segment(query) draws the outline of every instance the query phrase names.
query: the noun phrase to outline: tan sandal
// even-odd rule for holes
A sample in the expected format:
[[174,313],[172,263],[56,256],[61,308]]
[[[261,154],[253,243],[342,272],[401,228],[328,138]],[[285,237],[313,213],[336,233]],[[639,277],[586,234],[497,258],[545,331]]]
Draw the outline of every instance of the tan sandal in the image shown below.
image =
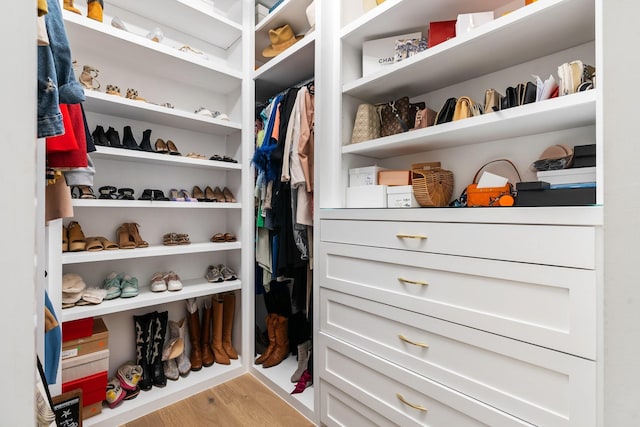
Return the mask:
[[138,95],[138,91],[134,89],[130,88],[128,88],[126,92],[126,98],[134,100],[142,101],[146,102],[146,99],[143,98]]
[[163,245],[169,246],[173,246],[178,245],[178,238],[176,233],[168,233],[163,236]]
[[118,240],[118,244],[120,249],[131,249],[136,248],[136,242],[132,241],[130,236],[128,224],[124,223],[118,228],[117,232]]
[[63,224],[62,229],[62,252],[66,252],[69,250],[68,241],[68,230]]
[[139,228],[138,230],[139,225],[136,223],[128,223],[129,233],[131,238],[134,242],[137,248],[145,248],[149,246],[149,243],[142,239],[139,233]]
[[213,235],[210,240],[212,242],[225,242],[225,235],[222,233],[217,233]]
[[226,242],[235,242],[236,240],[236,236],[232,233],[227,232],[227,233],[224,234],[224,238]]
[[85,250],[91,252],[101,251],[105,249],[101,241],[96,237],[88,237],[84,240],[86,241],[86,245]]
[[107,250],[114,250],[119,249],[119,245],[116,243],[109,240],[104,237],[100,236],[97,236],[99,237],[95,237],[102,243],[104,249]]
[[67,227],[68,231],[69,251],[73,252],[82,251],[86,250],[86,243],[85,236],[79,223],[75,221],[71,221]]

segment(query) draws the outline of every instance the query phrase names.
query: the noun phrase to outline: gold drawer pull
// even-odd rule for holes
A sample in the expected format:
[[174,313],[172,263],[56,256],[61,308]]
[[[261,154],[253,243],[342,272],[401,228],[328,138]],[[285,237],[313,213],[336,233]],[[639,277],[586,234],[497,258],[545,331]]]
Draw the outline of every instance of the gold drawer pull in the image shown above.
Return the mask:
[[398,233],[400,234],[396,234],[397,239],[398,238],[409,239],[418,239],[423,240],[427,239],[427,236],[421,235],[416,235],[406,234]]
[[403,403],[415,409],[426,412],[427,410],[424,406],[416,404],[411,403],[406,400],[405,399],[400,393],[396,393],[397,398]]
[[398,336],[401,340],[410,344],[416,346],[424,348],[429,348],[429,345],[424,343],[414,341],[407,338],[404,335],[400,334]]
[[401,277],[398,277],[398,281],[405,283],[417,285],[421,285],[425,286],[429,284],[427,282],[419,281],[412,280]]

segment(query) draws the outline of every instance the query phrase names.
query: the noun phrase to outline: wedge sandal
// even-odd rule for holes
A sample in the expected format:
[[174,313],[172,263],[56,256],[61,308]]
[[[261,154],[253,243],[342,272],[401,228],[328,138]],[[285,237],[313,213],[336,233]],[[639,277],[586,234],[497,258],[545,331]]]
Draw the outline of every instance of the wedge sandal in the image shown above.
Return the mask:
[[69,251],[72,252],[84,251],[86,248],[86,239],[84,234],[80,225],[77,221],[73,221],[69,223],[67,229],[68,231]]

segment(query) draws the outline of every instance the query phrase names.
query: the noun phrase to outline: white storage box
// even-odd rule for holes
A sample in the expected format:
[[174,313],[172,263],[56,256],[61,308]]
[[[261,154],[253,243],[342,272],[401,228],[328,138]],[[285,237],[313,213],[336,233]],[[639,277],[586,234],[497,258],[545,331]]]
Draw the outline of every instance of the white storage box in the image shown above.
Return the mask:
[[547,182],[552,185],[581,183],[592,182],[596,182],[596,167],[586,167],[584,168],[574,168],[545,171],[537,171],[537,177],[539,181]]
[[465,14],[459,14],[457,18],[456,25],[456,36],[459,36],[465,34],[482,25],[494,20],[494,13],[491,11],[487,12],[481,12]]
[[422,32],[414,32],[416,33],[402,34],[385,38],[367,41],[363,43],[362,56],[362,71],[363,77],[374,72],[379,70],[383,67],[395,63],[395,46],[396,40],[403,39],[422,39]]
[[393,208],[420,207],[413,194],[413,189],[412,185],[404,185],[402,186],[391,186],[387,187],[387,208]]
[[388,170],[385,168],[383,168],[376,165],[367,167],[349,169],[349,187],[364,186],[378,185],[378,172],[382,170]]
[[366,186],[348,187],[346,190],[346,208],[387,208],[387,186],[375,185],[368,185]]
[[109,350],[105,349],[91,353],[62,360],[62,382],[64,383],[86,377],[99,372],[108,371],[109,369]]

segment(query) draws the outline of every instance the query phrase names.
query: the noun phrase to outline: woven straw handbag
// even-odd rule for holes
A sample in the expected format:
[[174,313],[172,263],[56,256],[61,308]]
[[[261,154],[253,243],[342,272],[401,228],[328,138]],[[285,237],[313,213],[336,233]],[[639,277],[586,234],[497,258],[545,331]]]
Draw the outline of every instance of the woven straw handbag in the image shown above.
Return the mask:
[[371,104],[360,104],[357,111],[352,134],[351,143],[357,143],[378,138],[380,137],[380,130],[381,124],[379,115],[375,106]]
[[412,164],[412,185],[415,199],[421,207],[443,207],[449,205],[453,191],[454,181],[452,172],[441,168],[440,162],[433,162],[429,163],[422,163]]

